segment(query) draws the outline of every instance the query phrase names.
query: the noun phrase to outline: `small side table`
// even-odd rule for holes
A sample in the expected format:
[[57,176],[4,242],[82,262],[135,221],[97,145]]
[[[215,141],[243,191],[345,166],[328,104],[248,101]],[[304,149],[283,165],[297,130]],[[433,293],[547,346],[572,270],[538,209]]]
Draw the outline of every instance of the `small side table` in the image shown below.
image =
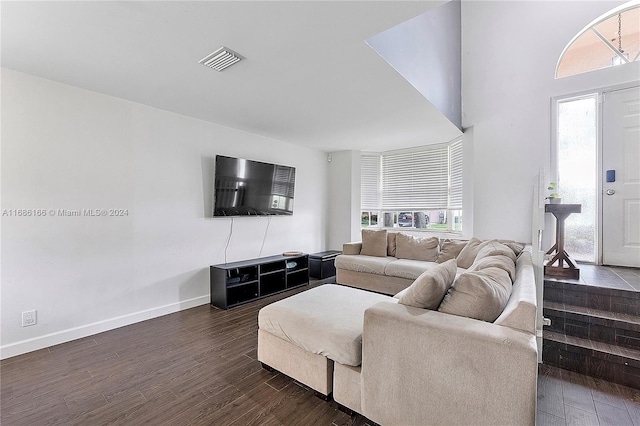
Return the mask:
[[327,251],[316,253],[309,255],[310,276],[319,279],[324,279],[336,275],[335,264],[335,258],[343,252],[340,251],[330,250]]
[[[579,279],[580,272],[575,263],[566,252],[564,248],[565,220],[571,213],[581,213],[581,204],[545,204],[545,212],[552,213],[556,218],[557,225],[556,228],[556,244],[545,254],[549,255],[555,253],[555,255],[544,267],[544,275],[550,277]],[[567,267],[563,266],[566,261]],[[557,262],[557,265],[553,265]]]

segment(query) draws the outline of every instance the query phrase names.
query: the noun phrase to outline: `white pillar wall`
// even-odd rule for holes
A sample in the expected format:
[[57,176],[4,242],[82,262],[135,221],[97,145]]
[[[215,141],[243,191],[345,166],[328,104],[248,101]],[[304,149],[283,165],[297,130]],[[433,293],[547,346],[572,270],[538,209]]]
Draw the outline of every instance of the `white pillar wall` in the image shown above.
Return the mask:
[[329,224],[328,249],[342,250],[342,244],[351,241],[359,241],[361,237],[360,210],[360,151],[339,151],[329,153],[327,159],[329,166],[329,211],[328,216]]

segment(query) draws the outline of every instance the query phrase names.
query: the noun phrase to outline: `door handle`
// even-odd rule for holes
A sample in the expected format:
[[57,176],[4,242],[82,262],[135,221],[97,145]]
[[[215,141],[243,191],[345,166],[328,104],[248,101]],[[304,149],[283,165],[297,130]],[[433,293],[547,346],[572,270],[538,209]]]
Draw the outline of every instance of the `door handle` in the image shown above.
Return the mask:
[[615,194],[615,190],[613,189],[608,189],[607,191],[606,189],[606,194],[610,196]]

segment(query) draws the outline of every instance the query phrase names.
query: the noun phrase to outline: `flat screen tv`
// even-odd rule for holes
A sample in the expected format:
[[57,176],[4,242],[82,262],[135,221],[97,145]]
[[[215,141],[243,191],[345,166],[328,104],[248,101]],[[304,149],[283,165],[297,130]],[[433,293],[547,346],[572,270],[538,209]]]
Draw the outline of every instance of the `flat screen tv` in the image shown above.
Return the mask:
[[293,215],[295,176],[295,168],[291,167],[243,159],[217,155],[215,166],[214,195],[213,216],[253,216],[276,215]]

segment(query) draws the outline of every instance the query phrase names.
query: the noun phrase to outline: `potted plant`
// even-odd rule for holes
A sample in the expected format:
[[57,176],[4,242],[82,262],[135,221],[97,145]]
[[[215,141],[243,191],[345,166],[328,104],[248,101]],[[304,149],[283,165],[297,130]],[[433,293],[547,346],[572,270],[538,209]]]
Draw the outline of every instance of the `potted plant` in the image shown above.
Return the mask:
[[559,204],[561,203],[561,199],[560,195],[556,192],[557,188],[557,183],[555,182],[550,182],[548,188],[547,188],[550,192],[549,196],[545,198],[548,199],[550,204]]

